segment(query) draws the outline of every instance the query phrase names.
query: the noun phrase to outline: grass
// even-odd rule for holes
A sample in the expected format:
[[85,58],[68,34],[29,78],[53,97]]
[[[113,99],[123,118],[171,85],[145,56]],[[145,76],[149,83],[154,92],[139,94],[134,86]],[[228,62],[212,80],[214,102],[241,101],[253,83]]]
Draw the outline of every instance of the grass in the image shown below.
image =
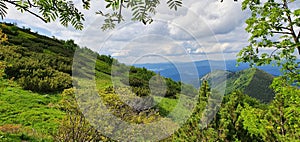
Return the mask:
[[[179,99],[174,99],[157,96],[153,96],[154,100],[155,100],[156,106],[159,110],[159,112],[161,116],[170,118],[174,121],[176,122],[180,122],[189,116],[193,110],[193,108],[195,105],[194,99],[184,95],[180,95]],[[112,80],[111,76],[103,72],[97,71],[96,72],[96,88],[99,90],[103,90],[112,85],[122,86],[119,77],[115,77],[113,81]],[[90,84],[86,81],[81,80],[81,83],[87,82],[85,83]]]
[[[0,141],[4,140],[9,141],[11,137],[17,137],[21,139],[24,138],[34,141],[36,140],[30,138],[30,135],[34,135],[35,138],[40,137],[43,139],[51,139],[51,134],[55,133],[59,125],[61,119],[63,118],[64,114],[61,110],[58,109],[56,105],[61,98],[58,94],[40,94],[29,91],[24,90],[13,82],[7,83],[7,80],[2,80],[0,83],[2,84],[6,84],[5,88],[1,88],[0,97],[0,126],[15,125],[21,126],[17,133],[4,132],[0,130]],[[17,138],[12,139],[17,140]]]
[[18,33],[18,36],[23,38],[30,39],[36,38],[37,37],[31,34],[29,34],[27,33],[22,31],[18,31],[19,35]]
[[227,80],[227,85],[226,83],[227,88],[226,89],[226,93],[229,93],[234,91],[235,90],[244,90],[245,86],[247,86],[250,82],[253,77],[254,73],[256,72],[251,69],[247,69],[249,70],[245,70],[237,73],[233,75],[235,76]]
[[96,71],[96,80],[95,78],[96,82],[96,85],[97,89],[102,90],[103,90],[108,87],[113,85],[113,83],[110,75],[106,74],[102,72]]
[[195,105],[196,105],[196,101],[194,101],[194,99],[181,94],[180,99],[173,99],[156,96],[153,96],[156,103],[156,106],[159,110],[160,115],[166,117],[170,118],[174,121],[180,123],[181,123],[188,118],[191,114]]

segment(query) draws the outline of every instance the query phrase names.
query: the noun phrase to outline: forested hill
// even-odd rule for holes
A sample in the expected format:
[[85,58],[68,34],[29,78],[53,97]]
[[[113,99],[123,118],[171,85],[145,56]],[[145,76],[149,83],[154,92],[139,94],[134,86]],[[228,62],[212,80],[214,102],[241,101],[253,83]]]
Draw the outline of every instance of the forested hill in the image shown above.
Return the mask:
[[275,95],[273,91],[270,87],[274,77],[270,74],[266,73],[266,72],[256,68],[250,68],[241,71],[235,72],[221,71],[221,70],[213,72],[210,73],[201,78],[201,80],[207,80],[211,83],[213,79],[213,86],[211,87],[215,87],[218,88],[222,86],[222,84],[226,84],[226,89],[225,94],[229,94],[237,90],[238,90],[246,94],[263,102],[267,103],[272,101]]

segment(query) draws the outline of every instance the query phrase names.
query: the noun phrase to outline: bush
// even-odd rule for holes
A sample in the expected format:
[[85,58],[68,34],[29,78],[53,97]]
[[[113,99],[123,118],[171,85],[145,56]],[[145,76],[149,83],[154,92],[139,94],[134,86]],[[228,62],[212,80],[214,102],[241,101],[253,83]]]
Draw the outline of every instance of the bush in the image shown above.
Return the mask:
[[[24,89],[26,89],[38,92],[48,92],[61,91],[66,88],[70,88],[72,85],[72,80],[70,75],[65,73],[54,70],[50,68],[46,68],[48,69],[41,69],[33,70],[33,71],[30,75],[19,78],[18,81]],[[30,72],[29,69],[28,72]]]

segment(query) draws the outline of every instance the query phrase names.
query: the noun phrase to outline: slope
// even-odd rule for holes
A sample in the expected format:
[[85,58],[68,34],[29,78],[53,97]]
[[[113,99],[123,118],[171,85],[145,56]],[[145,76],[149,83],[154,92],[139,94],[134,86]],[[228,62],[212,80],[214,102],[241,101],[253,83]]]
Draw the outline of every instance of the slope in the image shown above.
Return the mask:
[[[120,63],[115,59],[114,60],[111,56],[101,55],[87,48],[81,48],[75,44],[73,40],[59,40],[54,37],[50,38],[33,32],[28,28],[20,28],[15,24],[1,23],[0,28],[8,37],[8,42],[7,42],[0,46],[0,60],[7,62],[9,65],[5,71],[8,79],[12,78],[20,84],[24,89],[36,92],[43,93],[61,92],[65,89],[72,87],[74,83],[71,76],[75,74],[77,76],[83,78],[91,78],[96,77],[97,88],[102,90],[116,84],[112,84],[112,77],[114,77],[114,82],[126,84],[131,86],[133,91],[140,96],[150,93],[149,80],[156,75],[153,71],[146,70],[145,68],[138,68]],[[181,84],[170,79],[166,79],[167,91],[166,96],[172,98],[176,98],[176,94],[180,92],[180,86]],[[74,66],[74,57],[75,51],[77,56],[82,56],[80,59],[76,59],[76,63]],[[72,70],[72,66],[76,68],[76,70]],[[94,57],[95,61],[91,61]]]
[[[138,68],[120,63],[116,60],[109,56],[99,54],[87,48],[81,48],[75,44],[73,40],[66,40],[68,41],[59,40],[54,37],[51,38],[34,33],[29,28],[19,28],[16,24],[1,23],[0,28],[8,37],[8,42],[0,44],[0,66],[3,62],[6,66],[4,73],[4,79],[2,79],[2,70],[0,78],[0,108],[1,112],[0,125],[0,141],[16,141],[29,140],[27,141],[53,140],[52,136],[56,131],[63,117],[65,117],[65,110],[58,109],[58,102],[61,101],[61,94],[63,90],[73,87],[73,83],[77,82],[73,80],[72,75],[76,74],[77,77],[88,78],[96,77],[96,86],[99,92],[106,92],[110,90],[114,84],[111,80],[113,75],[119,74],[115,78],[119,84],[127,84],[134,93],[139,96],[146,96],[152,93],[149,86],[150,80],[159,82],[162,77],[144,68]],[[158,96],[154,99],[168,97],[161,103],[157,104],[156,108],[171,108],[165,105],[171,102],[177,103],[176,99],[181,90],[181,85],[187,88],[191,87],[167,78],[164,78],[166,85],[166,92],[165,96]],[[82,58],[74,66],[74,53],[77,51]],[[115,93],[101,94],[108,98],[116,97]],[[89,55],[96,57],[96,63],[90,62]],[[193,87],[187,94],[195,95],[196,90]],[[168,115],[170,110],[165,110],[163,115]],[[111,99],[109,103],[113,104],[117,99]],[[79,67],[76,71],[72,70],[72,66]],[[142,115],[142,113],[129,110],[138,115]],[[126,106],[124,112],[129,111]],[[90,71],[89,69],[95,70],[95,72]]]
[[58,103],[60,99],[60,94],[44,94],[34,93],[30,91],[24,90],[17,84],[15,82],[4,79],[5,80],[0,80],[0,137],[0,141],[50,141],[52,138],[51,134],[55,133],[65,113],[59,109]]
[[270,86],[272,82],[274,77],[271,75],[263,71],[256,68],[252,68],[244,70],[235,73],[226,71],[218,71],[212,72],[208,74],[201,78],[201,80],[208,80],[213,88],[221,88],[226,83],[226,87],[225,94],[229,94],[237,90],[239,90],[246,94],[259,100],[266,103],[270,102],[273,98],[274,96],[274,92],[268,87]]

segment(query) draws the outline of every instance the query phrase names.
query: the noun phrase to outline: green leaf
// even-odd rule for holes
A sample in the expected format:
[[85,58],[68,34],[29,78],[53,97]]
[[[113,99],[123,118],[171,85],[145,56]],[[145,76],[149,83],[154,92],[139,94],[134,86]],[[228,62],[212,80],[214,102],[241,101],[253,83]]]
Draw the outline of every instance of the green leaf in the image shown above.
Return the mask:
[[296,16],[300,16],[300,9],[298,9],[294,11],[294,15]]
[[109,8],[111,5],[111,3],[110,3],[106,5],[106,8]]

